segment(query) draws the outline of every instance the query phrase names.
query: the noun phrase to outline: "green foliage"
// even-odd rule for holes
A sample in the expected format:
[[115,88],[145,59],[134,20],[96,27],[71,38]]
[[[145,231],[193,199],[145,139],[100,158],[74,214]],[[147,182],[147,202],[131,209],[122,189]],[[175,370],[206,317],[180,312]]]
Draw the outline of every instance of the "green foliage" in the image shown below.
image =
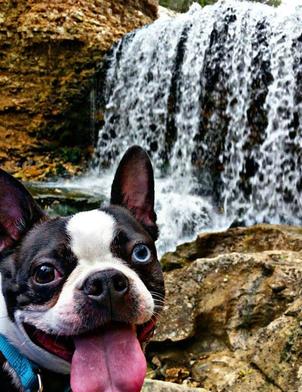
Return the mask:
[[[217,0],[197,0],[199,1],[193,0],[160,0],[160,5],[179,12],[185,12],[189,9],[190,5],[194,2],[198,2],[201,6],[205,6],[210,4],[214,4]],[[281,4],[281,0],[249,0],[252,1],[261,2],[270,5],[274,6],[278,6]]]
[[60,149],[60,153],[62,161],[65,162],[70,162],[74,164],[76,164],[80,162],[82,156],[82,152],[80,148],[78,147],[64,147]]
[[[213,4],[217,1],[215,0],[199,0],[198,2],[202,7],[208,5]],[[191,3],[192,4],[194,1],[191,2]]]
[[190,5],[190,0],[160,0],[159,4],[167,8],[178,11],[179,12],[186,12]]
[[263,1],[259,0],[248,0],[254,2],[258,2],[266,4],[272,6],[277,7],[281,4],[282,0],[261,0]]

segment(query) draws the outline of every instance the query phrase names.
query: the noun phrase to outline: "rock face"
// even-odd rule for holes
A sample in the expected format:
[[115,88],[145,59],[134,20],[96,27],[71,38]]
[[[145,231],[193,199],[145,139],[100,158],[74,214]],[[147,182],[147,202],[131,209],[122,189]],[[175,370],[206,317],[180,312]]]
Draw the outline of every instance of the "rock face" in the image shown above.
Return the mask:
[[220,233],[201,234],[194,242],[180,246],[175,253],[168,254],[163,258],[166,271],[166,282],[167,296],[166,305],[156,333],[149,347],[148,351],[152,367],[149,376],[172,382],[183,383],[188,386],[205,388],[206,391],[225,392],[284,391],[297,392],[302,390],[302,301],[301,297],[302,277],[302,228],[283,226],[259,225],[249,228],[236,228]]
[[[51,1],[33,0],[11,0],[0,3],[0,45],[1,49],[0,64],[0,84],[2,93],[0,103],[0,165],[13,172],[19,172],[24,177],[39,177],[47,166],[51,173],[55,175],[56,157],[65,151],[59,150],[61,146],[87,145],[93,141],[93,131],[89,117],[89,99],[85,93],[91,86],[91,80],[103,55],[123,34],[152,21],[157,17],[157,4],[155,0],[130,0],[126,2],[110,0],[55,0]],[[68,165],[63,163],[63,169],[68,169]]]

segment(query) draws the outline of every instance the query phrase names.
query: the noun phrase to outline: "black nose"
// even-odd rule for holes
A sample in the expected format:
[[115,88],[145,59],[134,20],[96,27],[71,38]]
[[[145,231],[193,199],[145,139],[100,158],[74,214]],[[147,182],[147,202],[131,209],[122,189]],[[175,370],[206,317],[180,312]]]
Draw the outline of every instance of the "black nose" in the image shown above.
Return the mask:
[[110,301],[111,304],[117,302],[123,298],[129,289],[129,282],[126,276],[122,273],[114,269],[107,269],[109,270],[100,271],[95,273],[87,278],[83,285],[82,289],[87,296],[98,303],[102,303],[106,304]]

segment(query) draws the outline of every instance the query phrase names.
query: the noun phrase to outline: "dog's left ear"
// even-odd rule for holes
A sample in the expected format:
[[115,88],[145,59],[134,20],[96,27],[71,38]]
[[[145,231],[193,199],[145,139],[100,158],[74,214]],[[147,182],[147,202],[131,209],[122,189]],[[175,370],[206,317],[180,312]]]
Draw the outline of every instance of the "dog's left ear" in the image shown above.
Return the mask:
[[0,253],[4,250],[12,248],[15,244],[33,225],[35,223],[39,221],[45,216],[43,212],[30,194],[20,182],[4,171],[0,169]]
[[154,176],[151,162],[146,152],[140,146],[132,146],[125,153],[117,169],[113,182],[111,192],[111,204],[120,205],[128,209],[150,234],[155,241],[158,236],[158,228],[156,224],[156,214],[154,210]]

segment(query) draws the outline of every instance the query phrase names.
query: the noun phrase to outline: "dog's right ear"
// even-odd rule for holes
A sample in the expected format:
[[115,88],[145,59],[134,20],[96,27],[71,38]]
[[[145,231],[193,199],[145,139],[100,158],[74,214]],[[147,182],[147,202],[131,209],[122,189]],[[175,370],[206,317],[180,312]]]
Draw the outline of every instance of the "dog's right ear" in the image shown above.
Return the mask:
[[152,165],[149,157],[145,151],[139,146],[131,146],[126,152],[121,160],[116,172],[112,185],[111,194],[111,204],[123,206],[129,210],[132,214],[143,226],[147,230],[154,240],[156,240],[158,236],[158,228],[156,224],[156,214],[154,210],[154,178]]
[[32,226],[39,221],[42,220],[45,215],[41,209],[30,194],[20,182],[4,171],[0,169],[0,254],[2,251],[13,247]]

